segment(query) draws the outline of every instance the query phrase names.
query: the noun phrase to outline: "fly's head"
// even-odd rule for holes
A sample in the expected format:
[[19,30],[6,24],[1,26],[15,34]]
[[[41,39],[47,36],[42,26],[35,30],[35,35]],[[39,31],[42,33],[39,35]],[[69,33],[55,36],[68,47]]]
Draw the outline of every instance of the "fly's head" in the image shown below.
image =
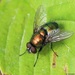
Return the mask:
[[30,53],[34,53],[34,55],[37,51],[35,47],[29,42],[26,44],[28,52]]

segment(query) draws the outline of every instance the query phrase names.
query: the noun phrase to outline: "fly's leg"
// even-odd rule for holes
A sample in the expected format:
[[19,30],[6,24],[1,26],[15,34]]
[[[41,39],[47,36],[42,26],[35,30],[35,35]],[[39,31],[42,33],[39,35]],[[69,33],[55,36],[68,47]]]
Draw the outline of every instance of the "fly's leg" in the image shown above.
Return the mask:
[[41,51],[43,47],[44,46],[40,47],[39,51],[37,53],[37,57],[35,61],[34,66],[34,68],[36,64],[39,56],[40,51]]
[[27,51],[27,49],[25,52],[19,55],[20,56],[24,55]]
[[54,50],[53,49],[53,45],[51,41],[51,49],[57,57],[58,57],[58,56]]

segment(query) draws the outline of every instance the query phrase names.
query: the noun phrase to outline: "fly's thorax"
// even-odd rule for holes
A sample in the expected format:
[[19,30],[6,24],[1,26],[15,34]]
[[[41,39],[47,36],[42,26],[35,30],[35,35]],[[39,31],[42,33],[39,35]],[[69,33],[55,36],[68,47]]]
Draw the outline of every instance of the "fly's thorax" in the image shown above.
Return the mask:
[[44,37],[48,34],[47,33],[46,29],[42,28],[41,28],[39,32],[40,35]]
[[45,30],[41,29],[42,30],[38,30],[40,31],[36,33],[32,36],[31,42],[34,46],[38,47],[42,46],[42,44],[45,38],[46,33]]
[[40,44],[42,43],[44,39],[43,36],[39,35],[41,34],[37,34],[33,36],[31,40],[31,43],[35,46],[37,47],[42,45]]

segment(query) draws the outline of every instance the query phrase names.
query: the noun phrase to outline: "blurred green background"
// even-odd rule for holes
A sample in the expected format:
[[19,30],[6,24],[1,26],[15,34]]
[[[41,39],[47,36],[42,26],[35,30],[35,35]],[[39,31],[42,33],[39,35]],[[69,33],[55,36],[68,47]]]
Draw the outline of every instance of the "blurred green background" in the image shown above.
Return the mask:
[[[59,56],[60,57],[55,57],[49,46],[50,45],[46,45],[41,52],[39,56],[38,62],[37,63],[35,67],[33,67],[36,56],[37,55],[27,53],[24,55],[20,57],[19,58],[19,54],[23,53],[26,49],[26,44],[30,39],[32,35],[33,27],[33,25],[35,13],[37,9],[40,5],[44,5],[44,6],[46,9],[47,17],[47,21],[54,21],[58,23],[60,28],[66,31],[70,31],[75,32],[75,0],[0,0],[0,69],[3,74],[14,75],[64,75],[75,74],[75,53],[75,35],[63,41],[59,42],[53,43],[53,47],[55,51]],[[54,63],[55,63],[55,66],[51,65]]]

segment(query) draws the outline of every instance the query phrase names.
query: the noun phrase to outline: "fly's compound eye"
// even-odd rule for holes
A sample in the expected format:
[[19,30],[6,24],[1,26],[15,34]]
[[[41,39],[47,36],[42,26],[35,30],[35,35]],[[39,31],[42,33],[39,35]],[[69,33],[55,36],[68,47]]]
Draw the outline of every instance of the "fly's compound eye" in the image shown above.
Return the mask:
[[37,51],[35,47],[31,47],[31,52],[35,54]]
[[35,47],[32,46],[30,42],[28,43],[26,44],[28,45],[26,45],[29,53],[33,52],[31,53],[36,53],[37,52]]
[[26,44],[28,51],[31,47],[31,44],[29,43]]
[[29,41],[26,45],[27,47],[28,52],[31,53],[31,48],[32,46]]

